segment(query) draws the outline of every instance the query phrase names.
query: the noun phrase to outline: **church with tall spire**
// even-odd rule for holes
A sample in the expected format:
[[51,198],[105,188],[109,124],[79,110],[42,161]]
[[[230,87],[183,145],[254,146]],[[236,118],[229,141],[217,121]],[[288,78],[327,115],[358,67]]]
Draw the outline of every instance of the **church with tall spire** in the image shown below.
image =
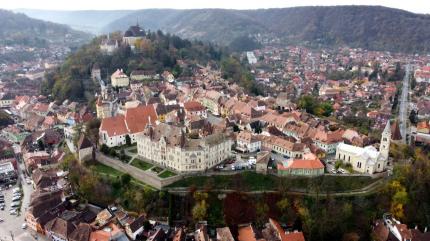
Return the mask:
[[385,171],[388,164],[390,146],[392,134],[391,127],[389,119],[382,133],[379,151],[372,145],[364,147],[360,147],[347,144],[343,143],[339,144],[336,149],[336,160],[342,161],[345,164],[350,164],[354,171],[362,173],[372,174],[381,172]]

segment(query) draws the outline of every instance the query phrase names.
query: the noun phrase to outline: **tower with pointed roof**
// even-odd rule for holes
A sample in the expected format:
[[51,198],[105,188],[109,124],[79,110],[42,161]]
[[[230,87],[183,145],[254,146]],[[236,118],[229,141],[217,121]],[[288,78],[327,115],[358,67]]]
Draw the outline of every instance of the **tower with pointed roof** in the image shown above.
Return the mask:
[[391,139],[391,131],[390,120],[388,120],[383,132],[382,133],[380,147],[380,152],[381,156],[383,156],[385,160],[387,160],[389,155],[389,151]]

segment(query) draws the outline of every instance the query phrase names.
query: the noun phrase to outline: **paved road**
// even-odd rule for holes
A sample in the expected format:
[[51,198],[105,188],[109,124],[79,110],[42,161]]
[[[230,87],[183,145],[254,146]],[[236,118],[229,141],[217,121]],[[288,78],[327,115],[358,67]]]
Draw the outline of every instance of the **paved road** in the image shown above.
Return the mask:
[[[360,189],[352,190],[341,192],[318,192],[307,190],[291,190],[287,191],[289,195],[308,196],[314,196],[312,197],[328,194],[332,196],[340,197],[357,196],[363,196],[375,193],[380,191],[387,179],[382,178]],[[185,195],[189,192],[189,188],[184,188],[178,187],[180,188],[169,188],[166,190],[170,193],[181,195]],[[250,194],[273,193],[279,193],[279,191],[271,190],[266,190],[262,191],[254,191],[245,192],[243,193]],[[224,193],[232,193],[237,192],[237,190],[229,189],[216,189],[211,191],[213,192]]]
[[409,103],[408,98],[410,86],[410,68],[411,68],[410,64],[406,64],[406,70],[403,82],[402,90],[399,102],[400,103],[399,112],[399,121],[400,121],[399,125],[403,143],[407,143],[407,138],[408,130],[407,126],[408,116],[408,107]]
[[23,194],[21,213],[19,216],[14,215],[10,215],[9,212],[12,196],[12,188],[19,186],[17,185],[13,187],[8,190],[3,190],[2,192],[5,196],[5,201],[6,205],[5,210],[1,211],[0,209],[0,217],[5,221],[0,224],[0,240],[5,241],[35,241],[34,236],[28,229],[26,230],[22,229],[22,225],[25,221],[24,220],[25,212],[28,207],[30,200],[30,196],[33,191],[33,188],[31,184],[25,184],[25,178],[23,175],[21,170],[24,170],[24,165],[20,164],[18,168],[19,178],[24,181],[22,182]]

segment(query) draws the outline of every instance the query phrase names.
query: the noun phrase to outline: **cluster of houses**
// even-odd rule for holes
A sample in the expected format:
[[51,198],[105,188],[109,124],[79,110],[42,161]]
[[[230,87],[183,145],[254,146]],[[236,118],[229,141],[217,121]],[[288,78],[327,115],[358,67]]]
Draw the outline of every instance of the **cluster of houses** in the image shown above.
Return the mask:
[[45,236],[54,241],[122,241],[150,239],[158,236],[159,230],[166,230],[169,234],[173,232],[168,225],[164,225],[155,221],[148,220],[144,214],[136,216],[133,216],[119,206],[112,205],[106,208],[102,208],[91,204],[81,203],[71,195],[70,185],[67,180],[67,173],[53,169],[45,170],[37,169],[32,172],[33,183],[35,190],[31,195],[30,203],[25,215],[25,219],[28,227],[35,232]]
[[[111,75],[111,84],[105,84],[100,77],[100,66],[93,67],[94,78],[101,80],[101,93],[97,94],[97,116],[101,119],[100,134],[100,144],[112,147],[124,145],[128,139],[137,146],[139,156],[156,164],[181,173],[205,171],[234,156],[233,151],[252,153],[267,151],[274,154],[270,157],[278,162],[278,170],[281,175],[323,175],[325,166],[320,159],[330,156],[351,164],[354,170],[361,173],[372,174],[385,171],[388,163],[388,152],[391,140],[395,140],[390,130],[397,127],[397,122],[390,126],[389,119],[390,114],[381,119],[381,130],[385,130],[380,143],[370,143],[369,138],[353,129],[344,128],[335,122],[317,118],[299,109],[291,101],[288,92],[281,92],[275,97],[248,96],[240,86],[226,83],[217,69],[212,69],[210,65],[194,67],[192,77],[172,80],[169,73],[162,73],[161,79],[133,84],[121,68]],[[396,88],[387,83],[385,98],[389,100]],[[365,89],[370,93],[377,87],[370,81]],[[326,92],[331,88],[329,83],[320,89]],[[267,164],[267,157],[260,160]],[[348,86],[341,87],[345,93]],[[132,70],[131,75],[136,72],[141,70]]]

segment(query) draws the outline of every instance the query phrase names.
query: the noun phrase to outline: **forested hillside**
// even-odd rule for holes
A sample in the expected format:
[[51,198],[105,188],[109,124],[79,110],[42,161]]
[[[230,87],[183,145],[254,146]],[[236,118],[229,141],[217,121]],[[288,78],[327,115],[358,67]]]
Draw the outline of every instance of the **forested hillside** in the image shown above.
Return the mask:
[[[136,45],[136,51],[131,51],[130,47],[122,44],[113,55],[108,55],[101,53],[99,46],[103,37],[96,38],[90,43],[82,47],[75,53],[69,56],[61,67],[51,73],[47,74],[46,79],[42,85],[42,93],[47,95],[52,94],[55,99],[59,100],[70,99],[81,100],[85,98],[88,99],[92,95],[91,90],[90,72],[93,65],[97,64],[102,67],[104,73],[112,73],[117,69],[123,69],[128,74],[137,69],[150,70],[159,73],[165,70],[171,70],[173,74],[178,76],[185,73],[178,64],[177,59],[186,60],[191,63],[205,64],[212,60],[219,61],[222,55],[222,50],[218,47],[213,45],[195,41],[184,40],[176,36],[164,34],[160,31],[148,33],[143,41],[139,41]],[[120,41],[121,35],[117,33],[111,37],[116,38]]]
[[75,46],[83,43],[89,40],[91,35],[89,34],[71,29],[69,26],[48,22],[30,18],[23,14],[18,14],[8,11],[0,9],[0,44],[9,45],[23,45],[31,47],[44,47],[51,43],[61,43],[66,45]]

